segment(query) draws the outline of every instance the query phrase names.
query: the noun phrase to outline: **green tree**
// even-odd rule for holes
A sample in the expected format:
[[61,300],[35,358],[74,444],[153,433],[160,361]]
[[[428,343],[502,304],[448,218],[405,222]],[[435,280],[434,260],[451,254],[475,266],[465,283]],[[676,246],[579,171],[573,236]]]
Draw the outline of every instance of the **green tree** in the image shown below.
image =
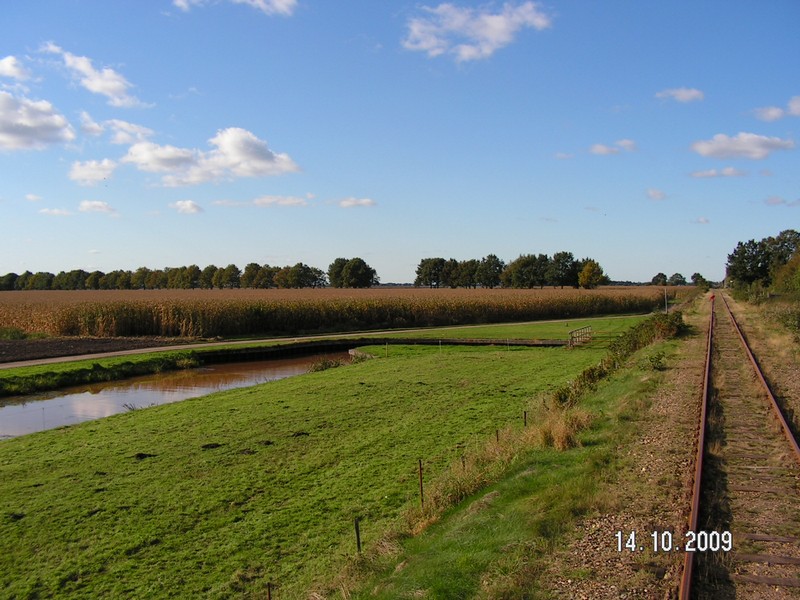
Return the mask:
[[668,280],[666,274],[660,272],[654,276],[651,281],[651,285],[662,286],[666,286]]
[[480,267],[480,263],[476,258],[459,262],[458,271],[458,275],[455,282],[457,287],[476,288],[478,284],[478,274]]
[[0,290],[5,291],[11,291],[15,289],[15,283],[19,276],[18,274],[12,272],[4,275],[0,280]]
[[768,284],[770,260],[767,253],[766,244],[762,241],[758,242],[752,239],[746,242],[739,242],[733,252],[728,255],[728,261],[726,267],[726,276],[731,279],[737,284],[749,285],[757,281]]
[[243,288],[253,288],[259,272],[261,268],[260,264],[251,262],[246,265],[242,273],[240,280],[240,286]]
[[501,281],[505,287],[522,288],[532,288],[538,286],[543,287],[547,280],[547,276],[550,266],[550,260],[548,256],[544,254],[535,255],[529,254],[521,255],[507,266],[501,275]]
[[15,280],[14,285],[16,290],[23,290],[27,289],[28,284],[30,280],[33,275],[33,273],[28,270],[26,270],[18,276]]
[[254,287],[263,289],[276,287],[275,279],[275,275],[280,271],[280,267],[272,267],[266,263],[260,268],[258,273],[254,282]]
[[482,287],[487,288],[494,288],[501,285],[501,276],[506,266],[505,263],[494,254],[489,254],[481,260],[478,268],[476,274],[477,283]]
[[574,287],[578,287],[578,273],[577,262],[571,252],[566,251],[562,251],[554,254],[550,262],[547,277],[548,282],[555,286],[559,286],[562,288],[566,285]]
[[36,272],[30,279],[27,285],[26,289],[35,290],[47,290],[51,289],[52,282],[55,276],[51,273],[47,272]]
[[345,263],[340,273],[341,283],[341,287],[354,288],[368,288],[379,283],[379,279],[375,270],[368,265],[363,259],[357,257],[349,260]]
[[104,273],[100,271],[94,271],[89,274],[86,280],[86,289],[98,290],[100,287],[101,279],[104,275]]
[[440,285],[452,288],[458,287],[458,282],[460,275],[459,268],[459,262],[453,258],[445,260],[442,268],[440,278]]
[[433,288],[438,288],[441,283],[442,273],[446,260],[437,256],[436,258],[426,258],[421,260],[416,270],[416,277],[414,283],[415,286],[427,286]]
[[687,282],[685,278],[682,274],[678,273],[674,273],[668,280],[668,284],[671,286],[683,286],[687,284]]
[[201,283],[202,272],[197,264],[192,264],[187,267],[185,276],[188,283],[190,289],[194,289],[200,287]]
[[343,284],[342,273],[345,266],[348,262],[348,259],[344,258],[337,258],[328,266],[328,277],[331,287],[338,288],[349,287]]
[[224,270],[224,286],[227,288],[240,288],[241,270],[234,264],[229,264]]
[[594,259],[584,259],[582,268],[579,274],[578,281],[581,288],[592,289],[603,283],[605,280],[605,276],[602,267]]
[[206,289],[210,289],[214,287],[214,278],[218,269],[217,265],[210,264],[203,269],[201,273],[200,282],[200,287]]

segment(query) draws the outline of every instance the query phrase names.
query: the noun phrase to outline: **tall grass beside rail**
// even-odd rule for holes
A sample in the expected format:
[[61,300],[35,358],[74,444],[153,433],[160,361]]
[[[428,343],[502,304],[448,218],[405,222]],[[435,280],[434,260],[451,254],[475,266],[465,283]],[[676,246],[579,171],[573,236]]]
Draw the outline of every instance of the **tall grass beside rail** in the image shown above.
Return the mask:
[[183,294],[165,293],[162,297],[156,293],[140,296],[135,292],[122,295],[104,292],[74,292],[72,296],[20,295],[16,293],[0,293],[0,327],[13,327],[29,333],[36,332],[57,336],[136,336],[227,337],[261,335],[292,335],[318,332],[491,323],[648,312],[663,303],[663,288],[644,287],[591,290],[398,290],[391,294],[349,291],[337,294],[318,294],[312,290],[294,295],[238,294],[232,289],[229,294],[209,294],[199,290]]

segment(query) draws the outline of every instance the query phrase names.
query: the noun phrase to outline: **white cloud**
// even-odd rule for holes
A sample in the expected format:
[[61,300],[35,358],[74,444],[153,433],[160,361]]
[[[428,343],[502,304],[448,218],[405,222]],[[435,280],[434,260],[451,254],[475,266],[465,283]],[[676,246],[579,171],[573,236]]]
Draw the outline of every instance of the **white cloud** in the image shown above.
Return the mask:
[[573,156],[575,155],[568,153],[559,152],[554,155],[555,159],[562,160],[567,160],[575,157]]
[[518,5],[508,2],[504,4],[501,12],[491,13],[488,8],[478,9],[458,7],[450,3],[443,3],[435,7],[422,7],[427,16],[414,18],[408,20],[408,34],[401,44],[408,50],[426,52],[430,58],[445,54],[452,54],[457,62],[461,62],[487,58],[499,49],[512,43],[517,33],[526,27],[541,30],[548,28],[552,25],[552,18],[538,7],[535,2],[528,1]]
[[698,89],[682,87],[662,90],[656,94],[656,97],[662,99],[672,99],[678,102],[685,103],[696,101],[704,100],[704,93]]
[[735,177],[746,176],[748,172],[731,167],[726,167],[720,170],[714,169],[693,172],[690,176],[697,178]]
[[98,136],[102,134],[104,130],[104,127],[93,120],[91,116],[86,111],[82,111],[80,115],[81,125],[81,131],[88,135],[94,136]]
[[197,214],[203,212],[203,210],[198,204],[191,200],[182,200],[168,205],[179,213],[184,214]]
[[66,118],[57,112],[49,102],[43,100],[33,101],[26,98],[17,98],[6,92],[0,91],[0,150],[33,149],[41,149],[50,144],[72,141],[75,137],[75,133]]
[[155,133],[154,131],[143,126],[116,119],[104,121],[104,125],[110,128],[113,132],[111,142],[115,144],[132,144],[146,140]]
[[776,137],[768,137],[751,133],[741,132],[734,137],[730,137],[724,134],[717,134],[710,140],[696,141],[691,147],[694,151],[703,156],[718,158],[744,158],[756,160],[766,158],[772,151],[792,149],[795,145],[793,141],[781,139]]
[[789,115],[796,116],[800,116],[800,96],[795,96],[790,99],[787,105],[787,111]]
[[42,198],[42,197],[35,194],[26,194],[25,199],[30,202],[37,202],[43,199]]
[[628,139],[617,140],[616,145],[626,151],[632,152],[637,149],[636,143],[632,140]]
[[770,122],[778,120],[784,117],[786,113],[783,108],[777,107],[762,107],[754,110],[756,117],[760,120]]
[[758,119],[769,122],[778,120],[787,116],[800,116],[800,96],[794,96],[789,100],[785,109],[783,108],[773,106],[758,108],[753,111]]
[[69,216],[72,214],[70,211],[63,209],[57,209],[45,208],[38,211],[41,214],[48,216]]
[[198,150],[177,148],[172,146],[162,146],[149,142],[141,142],[133,145],[122,161],[134,164],[139,170],[166,173],[162,179],[162,183],[169,187],[188,185],[237,177],[255,177],[275,175],[298,171],[300,169],[287,154],[278,154],[269,149],[266,142],[256,137],[252,132],[239,128],[228,128],[220,131],[208,141],[215,149],[207,152]]
[[271,206],[275,205],[280,206],[307,206],[308,202],[304,198],[288,196],[264,196],[254,199],[252,203],[257,206]]
[[88,91],[108,97],[108,105],[119,107],[140,107],[147,106],[137,98],[129,93],[129,89],[134,86],[123,76],[110,68],[95,69],[90,58],[83,56],[78,56],[64,50],[52,42],[49,42],[42,47],[42,51],[59,55],[63,58],[65,66],[78,78],[81,85]]
[[789,207],[800,206],[800,199],[792,201],[788,201],[780,197],[776,196],[772,196],[764,200],[764,203],[769,206],[785,206]]
[[590,153],[598,155],[607,155],[618,154],[621,150],[618,148],[602,144],[593,144],[589,150]]
[[29,79],[30,75],[17,58],[13,56],[8,56],[0,60],[0,76],[7,77],[21,81]]
[[618,154],[623,150],[630,152],[635,151],[637,148],[636,144],[633,140],[627,139],[622,139],[615,142],[615,146],[611,146],[604,144],[595,144],[590,147],[589,152],[598,155],[611,155]]
[[700,216],[702,217],[698,217],[695,221],[692,221],[697,224],[705,225],[710,223],[710,221],[708,218],[704,217]]
[[116,214],[116,210],[111,207],[107,202],[101,201],[84,200],[80,202],[79,209],[80,212],[96,212],[110,214]]
[[83,162],[76,161],[72,165],[68,175],[71,180],[83,186],[93,186],[102,181],[111,177],[117,166],[115,162],[109,159],[104,159],[100,161],[95,160]]
[[[297,6],[297,0],[229,0],[235,4],[246,4],[268,15],[277,14],[285,16],[290,16]],[[201,6],[209,2],[206,0],[173,0],[173,5],[182,10],[187,12],[194,6]]]
[[338,202],[338,205],[343,208],[364,207],[371,207],[377,205],[377,202],[371,199],[367,198],[363,198],[359,199],[354,197],[348,197]]
[[161,146],[151,142],[139,142],[130,147],[128,152],[120,161],[134,164],[139,170],[150,172],[171,172],[186,169],[197,162],[196,152],[188,149],[179,148],[169,145]]
[[656,201],[660,201],[666,199],[667,194],[661,190],[659,190],[654,188],[650,188],[646,190],[646,194],[649,199]]

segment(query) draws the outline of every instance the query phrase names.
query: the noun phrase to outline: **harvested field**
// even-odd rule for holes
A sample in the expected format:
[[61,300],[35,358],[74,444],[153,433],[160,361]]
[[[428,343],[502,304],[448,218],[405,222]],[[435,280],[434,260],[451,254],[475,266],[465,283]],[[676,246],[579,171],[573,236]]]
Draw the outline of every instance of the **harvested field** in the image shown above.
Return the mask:
[[[608,287],[594,290],[552,288],[529,290],[505,289],[475,289],[380,288],[364,290],[341,289],[265,290],[246,289],[214,290],[56,291],[0,293],[0,327],[17,328],[28,333],[42,333],[55,336],[90,336],[103,337],[136,336],[193,337],[275,335],[402,327],[415,327],[538,320],[542,319],[647,312],[662,305],[664,301],[663,287]],[[691,295],[697,288],[672,288],[669,293],[674,300]]]

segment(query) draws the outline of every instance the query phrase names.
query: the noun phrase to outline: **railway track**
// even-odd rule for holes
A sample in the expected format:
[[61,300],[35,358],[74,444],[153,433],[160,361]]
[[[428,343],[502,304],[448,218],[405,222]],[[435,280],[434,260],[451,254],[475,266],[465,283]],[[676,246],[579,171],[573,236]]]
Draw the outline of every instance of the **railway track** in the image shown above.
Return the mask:
[[696,552],[686,552],[680,598],[800,598],[800,450],[724,298],[712,302],[712,317],[709,325],[706,373],[696,467],[694,496],[686,542],[692,544]]

